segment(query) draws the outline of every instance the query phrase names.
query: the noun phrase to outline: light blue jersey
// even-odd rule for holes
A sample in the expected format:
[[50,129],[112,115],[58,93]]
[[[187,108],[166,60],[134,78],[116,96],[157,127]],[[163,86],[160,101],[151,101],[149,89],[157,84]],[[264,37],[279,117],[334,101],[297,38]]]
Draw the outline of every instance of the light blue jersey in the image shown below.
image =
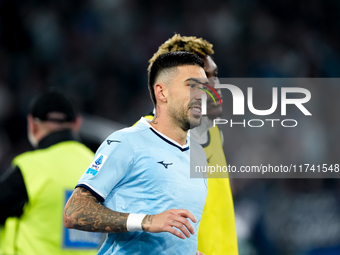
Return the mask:
[[[169,209],[187,209],[197,218],[197,223],[190,222],[194,228],[195,234],[183,240],[167,232],[159,233],[152,233],[139,231],[123,233],[109,233],[98,254],[147,254],[192,255],[196,254],[198,228],[205,202],[207,191],[206,179],[200,178],[190,178],[190,163],[196,165],[206,165],[206,156],[200,145],[193,141],[186,145],[182,146],[154,129],[143,117],[136,125],[116,132],[109,136],[99,148],[92,163],[83,175],[78,183],[77,187],[84,187],[90,190],[107,207],[117,212],[144,214],[158,214]],[[194,148],[196,156],[191,159],[198,162],[190,162],[190,151]]]

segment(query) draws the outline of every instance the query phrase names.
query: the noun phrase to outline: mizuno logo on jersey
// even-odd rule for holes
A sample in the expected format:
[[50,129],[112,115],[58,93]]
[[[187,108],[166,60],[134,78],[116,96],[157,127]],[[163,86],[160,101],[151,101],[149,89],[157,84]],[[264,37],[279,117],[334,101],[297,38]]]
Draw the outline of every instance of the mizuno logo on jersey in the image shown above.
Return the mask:
[[161,161],[156,163],[162,164],[167,170],[168,168],[168,166],[174,164],[172,163],[164,163],[164,161]]
[[107,144],[109,145],[114,142],[120,143],[122,141],[114,140],[107,140]]

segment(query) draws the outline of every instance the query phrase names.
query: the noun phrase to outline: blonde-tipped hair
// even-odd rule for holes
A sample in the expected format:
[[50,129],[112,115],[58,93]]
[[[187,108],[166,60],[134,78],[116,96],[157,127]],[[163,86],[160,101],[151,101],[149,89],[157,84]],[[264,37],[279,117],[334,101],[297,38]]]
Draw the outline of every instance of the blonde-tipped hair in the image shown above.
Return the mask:
[[214,53],[213,49],[213,45],[207,41],[201,38],[198,38],[193,36],[187,37],[189,36],[180,36],[180,34],[176,34],[171,38],[169,39],[161,45],[158,49],[158,50],[149,61],[150,65],[149,63],[148,71],[150,71],[151,67],[156,59],[157,59],[159,55],[169,52],[184,51],[196,54],[197,55],[202,58],[206,57],[207,55],[211,55]]

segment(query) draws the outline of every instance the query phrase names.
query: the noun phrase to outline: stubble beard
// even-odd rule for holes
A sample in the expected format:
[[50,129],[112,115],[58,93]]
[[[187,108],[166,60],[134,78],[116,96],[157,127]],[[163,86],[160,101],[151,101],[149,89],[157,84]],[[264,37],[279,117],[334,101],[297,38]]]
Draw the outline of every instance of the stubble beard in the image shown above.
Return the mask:
[[169,109],[169,115],[172,119],[176,126],[179,126],[183,131],[187,131],[190,129],[192,129],[200,125],[201,123],[201,118],[196,118],[192,116],[189,117],[188,115],[188,111],[190,111],[189,106],[187,107],[183,107],[179,108],[171,107]]

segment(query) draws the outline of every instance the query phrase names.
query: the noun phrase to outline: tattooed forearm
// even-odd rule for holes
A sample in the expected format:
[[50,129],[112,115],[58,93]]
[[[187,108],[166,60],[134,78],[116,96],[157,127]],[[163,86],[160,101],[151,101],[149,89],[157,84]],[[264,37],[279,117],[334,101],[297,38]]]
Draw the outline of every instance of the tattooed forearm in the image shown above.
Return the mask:
[[64,225],[67,227],[82,230],[94,232],[127,232],[126,224],[129,213],[124,213],[116,212],[100,204],[98,200],[87,189],[78,187],[76,188],[67,204],[66,204],[64,212]]
[[157,119],[160,115],[160,108],[157,104],[156,106],[155,115],[152,121],[151,122],[151,123],[156,124],[158,124],[158,120]]
[[144,226],[146,225],[144,224],[150,224],[151,226],[152,222],[152,221],[154,217],[154,215],[146,215],[142,221],[141,226],[142,224],[142,228],[145,232]]

